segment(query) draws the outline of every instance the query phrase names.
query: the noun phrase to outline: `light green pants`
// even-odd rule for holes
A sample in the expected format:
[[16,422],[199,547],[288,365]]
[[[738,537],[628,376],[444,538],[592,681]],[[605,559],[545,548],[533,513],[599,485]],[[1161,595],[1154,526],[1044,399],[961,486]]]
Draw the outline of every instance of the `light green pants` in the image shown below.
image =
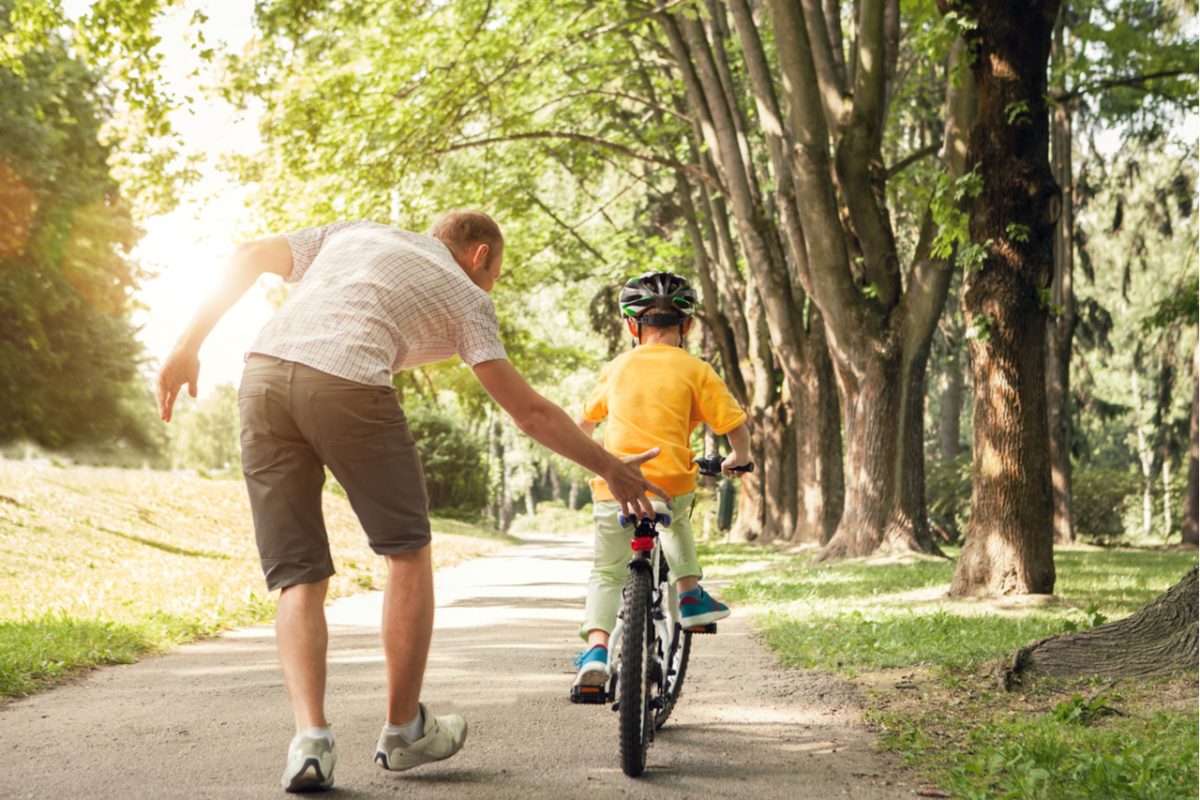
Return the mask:
[[[584,621],[580,629],[581,638],[586,640],[589,630],[598,629],[611,633],[615,624],[621,601],[621,594],[628,572],[627,565],[633,554],[630,548],[631,531],[621,527],[618,521],[620,506],[614,501],[603,501],[594,504],[595,535],[593,568],[589,578]],[[697,557],[690,517],[694,500],[694,492],[673,499],[671,511],[672,521],[670,528],[659,528],[659,539],[669,567],[671,582],[683,577],[702,577],[702,572]]]

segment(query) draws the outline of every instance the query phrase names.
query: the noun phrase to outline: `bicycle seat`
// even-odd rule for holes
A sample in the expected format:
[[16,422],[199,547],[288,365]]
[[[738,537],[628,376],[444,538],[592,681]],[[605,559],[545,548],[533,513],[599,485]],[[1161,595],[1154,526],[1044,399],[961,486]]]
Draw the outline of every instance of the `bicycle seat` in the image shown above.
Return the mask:
[[[663,527],[670,527],[672,519],[670,507],[663,501],[656,499],[652,501],[652,507],[655,513],[655,523]],[[638,523],[639,517],[635,516],[629,517],[619,513],[618,515],[619,523],[623,528],[633,527]]]

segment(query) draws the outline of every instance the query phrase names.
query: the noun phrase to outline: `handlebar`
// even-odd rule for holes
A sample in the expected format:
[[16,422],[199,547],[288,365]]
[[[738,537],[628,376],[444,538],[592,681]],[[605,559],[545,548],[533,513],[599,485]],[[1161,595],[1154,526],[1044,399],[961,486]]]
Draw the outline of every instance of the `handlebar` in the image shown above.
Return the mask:
[[[710,476],[716,476],[722,473],[721,467],[724,458],[717,454],[694,458],[694,463],[698,464],[701,475]],[[747,464],[732,468],[731,472],[740,473],[749,473],[754,471],[754,466],[753,462],[748,462]]]

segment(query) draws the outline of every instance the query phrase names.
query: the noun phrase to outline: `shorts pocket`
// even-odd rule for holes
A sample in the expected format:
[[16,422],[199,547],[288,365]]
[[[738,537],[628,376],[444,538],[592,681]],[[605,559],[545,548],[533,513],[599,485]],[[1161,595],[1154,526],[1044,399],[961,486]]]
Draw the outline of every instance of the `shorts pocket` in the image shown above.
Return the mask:
[[238,400],[241,429],[240,435],[242,467],[244,473],[249,474],[269,467],[275,456],[276,446],[270,423],[268,392],[264,388],[239,393]]
[[352,443],[369,450],[411,445],[413,441],[404,413],[400,406],[394,389],[379,387],[353,387],[343,389],[315,391],[311,396],[311,407],[315,423],[323,443],[334,445]]

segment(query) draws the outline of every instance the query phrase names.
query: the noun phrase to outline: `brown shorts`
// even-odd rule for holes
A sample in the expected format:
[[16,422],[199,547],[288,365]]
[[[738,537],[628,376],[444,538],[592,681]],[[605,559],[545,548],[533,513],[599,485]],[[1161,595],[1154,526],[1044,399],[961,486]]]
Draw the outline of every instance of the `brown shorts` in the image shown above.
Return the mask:
[[431,541],[425,482],[417,450],[394,389],[357,383],[293,362],[252,354],[246,364],[238,395],[241,420],[242,464],[252,510],[256,539],[269,590],[323,580],[334,573],[322,511],[322,490],[327,466],[344,489],[374,551],[382,556],[420,549]]

